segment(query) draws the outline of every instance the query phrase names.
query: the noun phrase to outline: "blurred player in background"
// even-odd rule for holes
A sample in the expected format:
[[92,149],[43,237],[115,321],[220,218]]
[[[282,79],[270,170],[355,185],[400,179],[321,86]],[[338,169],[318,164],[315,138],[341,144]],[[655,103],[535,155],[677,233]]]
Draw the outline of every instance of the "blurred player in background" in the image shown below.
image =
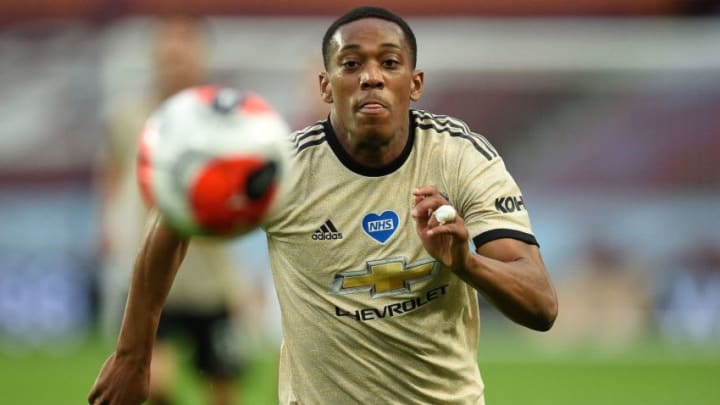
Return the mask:
[[577,343],[592,342],[593,347],[605,350],[620,350],[638,341],[649,327],[652,280],[646,276],[649,272],[642,261],[633,256],[631,252],[602,239],[592,239],[579,250],[580,256],[578,261],[568,263],[568,275],[557,284],[558,295],[567,308],[560,314],[558,322],[552,333],[553,337],[552,343],[567,347]]
[[[144,100],[124,110],[111,122],[110,135],[102,172],[104,210],[103,222],[105,277],[103,315],[106,329],[112,333],[119,322],[133,260],[139,247],[147,214],[138,189],[135,170],[137,139],[144,121],[161,101],[187,87],[202,84],[206,77],[205,56],[207,36],[201,21],[195,18],[175,16],[160,20],[153,41],[152,56],[154,84],[149,100]],[[208,403],[216,405],[239,403],[237,380],[242,366],[239,351],[236,321],[240,307],[238,300],[244,285],[239,279],[228,244],[213,240],[198,239],[188,251],[179,274],[168,297],[157,332],[157,340],[153,348],[149,394],[150,403],[158,405],[171,404],[180,360],[176,349],[178,340],[191,345],[194,367],[206,384]]]
[[[535,330],[549,330],[558,314],[557,298],[539,252],[521,192],[495,149],[458,119],[409,108],[422,94],[425,74],[415,68],[417,51],[414,34],[404,20],[382,8],[364,7],[349,11],[329,27],[322,43],[325,71],[318,75],[321,97],[330,107],[329,117],[292,135],[296,158],[285,200],[265,221],[272,270],[282,312],[283,341],[280,357],[279,398],[280,404],[410,404],[484,404],[485,392],[477,360],[479,329],[479,293],[515,322]],[[154,218],[136,263],[127,308],[116,352],[107,359],[88,398],[91,404],[138,404],[146,395],[147,367],[156,319],[189,242],[178,237],[160,217]],[[455,206],[459,215],[441,224],[432,213],[446,203]],[[471,238],[477,251],[468,250]]]

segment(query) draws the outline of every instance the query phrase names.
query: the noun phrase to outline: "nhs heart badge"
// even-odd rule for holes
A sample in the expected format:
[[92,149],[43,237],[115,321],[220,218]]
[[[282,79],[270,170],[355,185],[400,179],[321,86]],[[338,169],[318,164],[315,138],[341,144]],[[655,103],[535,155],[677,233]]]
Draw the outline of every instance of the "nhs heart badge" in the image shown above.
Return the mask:
[[388,210],[383,212],[379,215],[374,213],[370,213],[365,215],[362,220],[362,226],[365,233],[379,243],[384,244],[396,231],[399,225],[399,216],[393,211]]

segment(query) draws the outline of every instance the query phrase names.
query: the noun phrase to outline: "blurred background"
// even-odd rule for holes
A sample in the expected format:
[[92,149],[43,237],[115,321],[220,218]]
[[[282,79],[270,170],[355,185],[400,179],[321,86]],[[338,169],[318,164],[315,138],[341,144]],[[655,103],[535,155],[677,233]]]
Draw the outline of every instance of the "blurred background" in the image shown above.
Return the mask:
[[[462,118],[497,147],[520,185],[560,299],[560,314],[553,330],[541,335],[516,327],[483,302],[480,360],[489,404],[720,404],[720,149],[720,3],[713,0],[442,1],[415,0],[380,3],[408,19],[418,38],[418,67],[425,71],[426,92],[415,107]],[[117,0],[0,1],[0,340],[0,404],[81,404],[103,362],[114,346],[116,321],[102,310],[109,290],[121,291],[130,269],[109,274],[109,235],[134,235],[136,224],[107,220],[106,168],[112,158],[113,133],[121,125],[131,148],[145,116],[137,107],[158,96],[153,89],[165,77],[157,71],[158,52],[154,38],[160,19],[177,14],[200,16],[205,44],[200,59],[207,74],[202,80],[256,91],[272,103],[296,129],[328,114],[320,100],[316,77],[321,68],[320,42],[327,24],[359,1],[306,0],[302,2]],[[244,308],[237,326],[245,367],[239,379],[238,404],[272,404],[275,400],[275,356],[280,334],[279,319],[261,232],[229,242]],[[179,372],[178,401],[184,404],[202,404],[204,396],[190,367]],[[177,40],[167,51],[170,66],[188,44]],[[166,75],[183,75],[181,63]]]

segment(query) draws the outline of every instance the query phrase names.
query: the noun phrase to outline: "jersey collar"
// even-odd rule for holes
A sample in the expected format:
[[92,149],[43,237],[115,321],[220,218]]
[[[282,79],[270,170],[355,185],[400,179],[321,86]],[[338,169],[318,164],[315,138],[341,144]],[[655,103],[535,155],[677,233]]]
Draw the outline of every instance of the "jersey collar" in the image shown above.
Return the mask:
[[416,129],[416,123],[412,116],[412,109],[409,113],[408,137],[407,142],[400,155],[394,160],[385,166],[379,167],[369,167],[361,164],[356,161],[342,148],[332,127],[329,116],[323,123],[327,141],[334,153],[343,165],[352,171],[360,175],[371,177],[380,177],[392,173],[401,167],[410,155],[414,141]]

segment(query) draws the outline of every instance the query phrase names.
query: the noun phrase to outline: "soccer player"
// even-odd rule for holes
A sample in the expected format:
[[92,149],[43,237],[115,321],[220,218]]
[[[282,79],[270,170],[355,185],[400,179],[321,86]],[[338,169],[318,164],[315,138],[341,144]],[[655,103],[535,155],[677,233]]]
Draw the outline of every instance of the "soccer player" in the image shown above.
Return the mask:
[[[557,299],[531,229],[523,196],[494,147],[458,119],[409,108],[423,94],[424,74],[415,67],[417,51],[413,32],[404,20],[383,8],[363,7],[351,10],[330,25],[322,41],[325,71],[319,74],[320,95],[330,108],[329,117],[291,135],[297,159],[287,196],[262,226],[267,234],[272,270],[282,312],[283,339],[279,368],[279,403],[284,404],[346,404],[365,403],[484,404],[484,388],[477,361],[479,325],[478,292],[516,323],[541,331],[551,328],[557,314]],[[145,398],[150,349],[162,304],[189,242],[178,237],[160,216],[156,216],[137,260],[124,321],[116,352],[107,359],[89,396],[90,404],[135,404]],[[441,225],[432,213],[445,203],[455,207],[459,215]],[[468,249],[471,239],[477,251]]]
[[[165,304],[152,354],[151,374],[149,398],[152,405],[167,405],[173,403],[177,375],[182,365],[177,348],[187,346],[192,352],[194,368],[206,389],[207,403],[213,405],[239,404],[237,380],[243,367],[238,345],[237,321],[240,305],[237,298],[244,286],[239,278],[230,246],[218,240],[198,239],[191,246]],[[161,101],[190,86],[202,84],[208,75],[205,64],[207,35],[200,19],[186,16],[169,16],[159,20],[152,38],[153,86],[149,99],[133,103],[131,108],[123,108],[110,123],[110,134],[101,173],[104,194],[103,219],[106,244],[103,254],[104,278],[103,300],[104,318],[111,331],[116,332],[127,290],[128,271],[132,266],[132,259],[139,247],[147,214],[137,186],[135,170],[137,139],[145,119]]]

